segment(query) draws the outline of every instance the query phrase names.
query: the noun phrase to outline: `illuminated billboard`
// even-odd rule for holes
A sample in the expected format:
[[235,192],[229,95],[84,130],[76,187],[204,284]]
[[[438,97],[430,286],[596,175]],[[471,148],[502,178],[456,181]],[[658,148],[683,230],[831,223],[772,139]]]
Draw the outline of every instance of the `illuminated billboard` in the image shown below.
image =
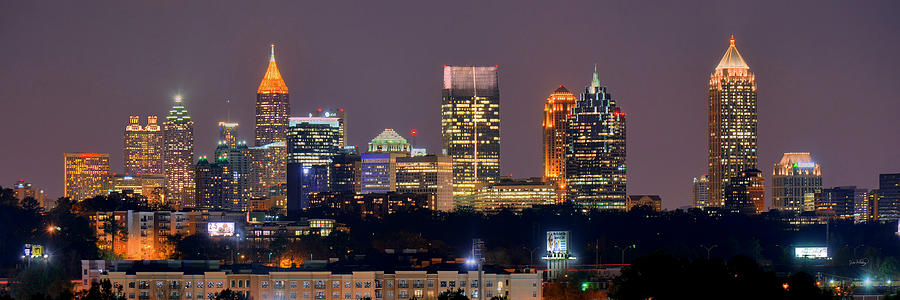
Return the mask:
[[24,257],[37,258],[44,256],[43,247],[42,245],[32,244],[25,244],[24,246],[23,253]]
[[209,222],[207,228],[208,228],[208,232],[210,236],[233,236],[235,231],[235,223],[231,222]]
[[828,256],[828,251],[827,247],[795,247],[795,257],[798,258],[814,259],[827,258]]
[[569,231],[547,231],[547,252],[552,253],[564,253],[568,252],[567,245],[569,235]]

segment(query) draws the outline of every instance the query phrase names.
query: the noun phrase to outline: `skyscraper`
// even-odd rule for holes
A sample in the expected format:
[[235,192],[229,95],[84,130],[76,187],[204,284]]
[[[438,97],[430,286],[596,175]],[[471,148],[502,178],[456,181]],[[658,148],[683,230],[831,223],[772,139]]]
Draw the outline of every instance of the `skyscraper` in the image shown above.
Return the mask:
[[692,208],[698,208],[703,209],[707,207],[709,202],[709,185],[708,176],[705,174],[698,178],[693,178],[692,185]]
[[263,198],[275,194],[283,194],[286,187],[286,160],[287,152],[285,142],[278,142],[260,146],[249,148],[251,159],[251,170],[250,174],[251,178],[251,198]]
[[285,141],[286,134],[290,112],[289,91],[277,67],[274,52],[274,45],[272,45],[269,65],[257,91],[256,114],[255,141],[255,146],[261,146],[277,142]]
[[401,136],[393,129],[387,128],[368,143],[368,152],[361,154],[361,193],[365,194],[372,193],[383,193],[397,191],[397,183],[396,179],[397,171],[397,159],[401,157],[406,157],[410,155],[411,147],[407,140]]
[[817,163],[813,162],[808,152],[799,152],[795,153],[784,153],[779,163],[774,165],[772,187],[772,208],[784,211],[800,212],[804,212],[804,200],[807,194],[814,194],[822,191],[822,183],[821,168]]
[[110,177],[109,154],[103,153],[64,153],[64,171],[65,177],[64,192],[63,196],[75,201],[79,201],[99,195],[106,195],[110,187]]
[[338,146],[340,138],[339,122],[337,118],[311,117],[292,117],[289,122],[289,126],[286,139],[287,151],[287,211],[289,215],[294,215],[302,209],[308,208],[308,194],[328,191],[327,170],[340,150]]
[[46,211],[48,211],[54,207],[55,207],[55,199],[51,201],[47,198],[45,203],[45,197],[46,195],[43,189],[39,189],[32,186],[32,184],[23,180],[18,180],[13,186],[13,196],[17,199],[19,204],[22,205],[24,200],[27,198],[31,198],[35,200],[37,204],[41,207]]
[[163,133],[160,126],[157,123],[157,116],[147,116],[147,126],[141,126],[139,120],[140,116],[129,116],[129,123],[126,127],[124,133],[124,167],[125,173],[132,175],[162,175],[164,171],[164,161],[163,156],[164,150]]
[[498,66],[489,67],[469,66],[445,66],[443,70],[443,83],[441,109],[442,141],[442,151],[451,157],[453,163],[454,189],[454,196],[469,194],[475,190],[477,182],[492,183],[498,181],[500,174],[500,98],[498,80]]
[[435,195],[436,199],[436,210],[445,211],[451,211],[454,207],[452,188],[452,162],[449,156],[438,154],[429,154],[431,155],[408,157],[400,157],[396,159],[396,182],[397,192],[402,193],[426,193]]
[[[860,212],[865,213],[864,209],[866,205],[867,197],[867,190],[858,188],[855,186],[841,186],[829,189],[823,189],[816,193],[815,201],[816,215],[825,219],[851,219],[860,221],[864,221],[864,215],[859,215]],[[860,211],[856,210],[860,207]]]
[[567,199],[584,211],[594,209],[615,209],[624,210],[626,206],[626,115],[618,106],[605,87],[600,86],[599,77],[595,67],[591,84],[587,87],[568,118],[566,165]]
[[166,118],[164,125],[164,136],[165,148],[164,159],[167,202],[177,208],[188,207],[195,205],[194,200],[195,176],[194,155],[194,147],[193,122],[186,108],[182,102],[182,97],[178,95],[172,108]]
[[[575,96],[561,85],[547,98],[544,110],[543,131],[543,153],[544,157],[543,164],[544,169],[543,180],[554,184],[562,191],[566,188],[566,159],[568,120],[567,117],[575,106],[577,100]],[[563,201],[566,199],[558,199],[558,201]]]
[[879,196],[877,202],[877,216],[879,221],[886,222],[897,222],[900,217],[900,173],[892,173],[888,174],[879,174]]
[[732,36],[729,47],[710,77],[708,88],[708,147],[708,169],[710,189],[710,206],[723,206],[724,190],[730,178],[738,176],[744,171],[757,168],[757,86],[755,77],[735,46],[735,41]]
[[225,157],[216,157],[212,163],[209,162],[206,156],[201,156],[196,165],[196,207],[207,209],[211,209],[220,210],[228,208],[226,196],[228,190],[227,186],[230,185],[230,179],[228,167]]
[[238,141],[237,138],[237,132],[239,124],[235,122],[219,122],[219,140],[225,142],[228,147],[235,147]]
[[765,193],[764,182],[764,178],[760,170],[753,169],[749,169],[736,176],[729,178],[728,183],[725,188],[723,201],[725,209],[734,213],[753,214],[757,214],[764,211],[764,199]]

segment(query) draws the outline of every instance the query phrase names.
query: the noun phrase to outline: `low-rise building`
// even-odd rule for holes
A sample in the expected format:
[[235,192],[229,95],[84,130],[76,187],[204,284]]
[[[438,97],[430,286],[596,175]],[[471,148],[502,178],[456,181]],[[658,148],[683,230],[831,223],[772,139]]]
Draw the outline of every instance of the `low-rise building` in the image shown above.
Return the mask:
[[660,195],[629,195],[626,199],[626,210],[629,211],[634,207],[647,206],[658,212],[662,210],[662,201]]
[[171,261],[149,264],[145,262],[132,263],[128,266],[117,264],[103,264],[106,269],[99,270],[101,264],[93,261],[83,261],[82,288],[88,287],[93,281],[110,280],[114,287],[121,287],[121,295],[128,299],[211,299],[226,288],[252,299],[373,299],[436,299],[442,291],[462,289],[470,299],[477,299],[482,291],[485,300],[495,296],[504,296],[510,299],[542,299],[540,273],[511,273],[499,268],[486,266],[479,279],[479,272],[467,270],[464,264],[440,264],[418,269],[402,270],[381,270],[373,268],[353,268],[339,267],[282,269],[243,265],[229,266],[217,266],[208,261],[189,262]]

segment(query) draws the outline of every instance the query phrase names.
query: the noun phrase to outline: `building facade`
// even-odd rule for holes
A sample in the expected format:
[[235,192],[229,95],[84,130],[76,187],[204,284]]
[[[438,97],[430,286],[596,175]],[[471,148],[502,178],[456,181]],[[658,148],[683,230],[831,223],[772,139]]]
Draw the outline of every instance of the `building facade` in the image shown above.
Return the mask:
[[461,200],[456,202],[461,206],[470,206],[472,210],[485,213],[495,213],[505,210],[517,212],[539,205],[549,205],[557,203],[557,192],[555,184],[543,182],[540,178],[529,178],[531,179],[508,180],[504,179],[495,184],[483,185],[470,196],[464,196]]
[[308,208],[308,194],[328,191],[328,170],[339,150],[340,130],[338,118],[308,117],[290,118],[286,144],[287,144],[287,208],[289,216],[302,210]]
[[285,142],[278,142],[260,146],[249,148],[251,159],[251,170],[250,174],[251,188],[251,198],[258,198],[267,197],[273,194],[277,194],[286,189],[287,149]]
[[410,211],[423,209],[430,210],[436,210],[436,198],[433,194],[425,193],[399,193],[395,192],[362,194],[334,193],[324,192],[315,194],[310,196],[310,208],[320,210],[327,214],[348,216],[353,215],[357,215],[361,217],[373,217],[380,218],[393,213],[401,211]]
[[361,189],[361,157],[357,152],[354,147],[346,147],[335,156],[334,160],[330,167],[329,191],[337,193],[360,193]]
[[805,199],[809,193],[814,195],[822,190],[822,178],[820,165],[812,161],[809,152],[798,152],[796,153],[785,153],[780,162],[774,165],[772,181],[772,208],[784,211],[801,212],[805,211],[804,206]]
[[45,199],[46,194],[43,189],[39,189],[32,186],[32,184],[23,180],[19,180],[12,186],[13,190],[14,196],[18,201],[21,205],[26,198],[30,198],[35,200],[37,205],[38,205],[46,211],[47,211],[55,207],[55,200],[53,200],[51,204],[51,199]]
[[[577,100],[575,96],[561,85],[547,98],[544,109],[543,130],[543,181],[553,183],[562,191],[566,189],[566,161],[568,118],[576,104]],[[565,199],[557,199],[561,202]]]
[[620,108],[605,87],[600,86],[598,74],[595,68],[591,83],[575,106],[568,120],[567,142],[568,146],[566,156],[567,200],[583,211],[595,209],[625,210],[627,177],[626,168],[626,115]]
[[263,77],[258,88],[256,106],[255,146],[261,146],[285,141],[290,113],[289,91],[280,73],[275,60],[274,47],[272,44],[270,60],[266,72]]
[[442,153],[450,156],[453,163],[454,195],[470,194],[475,190],[477,183],[492,183],[498,181],[500,174],[500,101],[498,67],[468,66],[443,66],[443,81],[441,111]]
[[892,223],[897,222],[900,218],[900,173],[891,173],[887,174],[879,174],[879,194],[877,204],[877,217],[879,221]]
[[744,171],[757,168],[757,86],[755,77],[735,46],[735,41],[732,36],[730,46],[710,77],[708,88],[708,144],[709,148],[708,165],[710,206],[723,207],[725,188],[730,178],[738,176]]
[[708,176],[705,174],[698,178],[694,177],[692,183],[692,207],[702,209],[706,208],[709,204],[709,185]]
[[165,204],[165,177],[162,175],[138,175],[118,174],[114,173],[111,177],[111,185],[110,192],[115,192],[125,196],[142,197],[152,204]]
[[238,140],[238,131],[239,123],[233,122],[218,122],[219,130],[219,141],[225,142],[228,147],[235,147],[239,141]]
[[765,211],[765,200],[764,202],[765,193],[764,178],[760,170],[751,169],[743,172],[737,176],[729,178],[728,183],[725,188],[724,208],[733,213],[754,214],[758,214]]
[[166,118],[164,125],[164,141],[165,145],[164,160],[166,188],[166,201],[175,207],[190,207],[195,205],[194,198],[195,179],[194,168],[194,137],[193,130],[194,124],[186,108],[183,104],[181,96],[175,96],[175,103]]
[[823,219],[829,220],[834,219],[855,220],[862,219],[867,200],[867,194],[868,190],[858,188],[855,186],[841,186],[829,189],[823,189],[817,193],[815,201],[816,215]]
[[658,212],[662,210],[662,201],[660,195],[628,195],[626,202],[627,210],[629,211],[634,208],[644,206],[649,207]]
[[[316,270],[287,269],[266,271],[234,272],[230,269],[195,273],[187,273],[183,271],[168,271],[146,272],[124,270],[96,272],[85,270],[86,274],[97,274],[97,280],[110,280],[114,286],[122,287],[121,296],[131,299],[211,299],[224,290],[230,289],[249,299],[436,299],[440,293],[449,290],[461,289],[469,299],[489,299],[496,296],[512,299],[542,299],[541,278],[539,273],[510,273],[503,271],[480,272],[446,268],[431,268],[419,270],[397,271],[355,271],[333,272],[326,269]],[[108,269],[125,269],[120,267],[108,267]],[[85,277],[84,281],[94,281]]]
[[157,116],[148,116],[146,126],[141,126],[139,120],[139,116],[129,116],[129,123],[126,127],[124,133],[124,172],[130,175],[160,175],[164,174],[164,152],[165,146],[162,129],[157,123]]
[[423,156],[403,157],[396,158],[395,166],[396,174],[395,179],[397,192],[402,193],[426,193],[435,195],[436,199],[436,209],[442,211],[448,212],[454,209],[453,190],[452,182],[453,178],[452,160],[449,156],[440,154],[431,154]]
[[64,153],[64,172],[65,176],[64,185],[64,196],[74,201],[79,201],[99,195],[107,195],[110,188],[110,177],[109,154],[103,153]]

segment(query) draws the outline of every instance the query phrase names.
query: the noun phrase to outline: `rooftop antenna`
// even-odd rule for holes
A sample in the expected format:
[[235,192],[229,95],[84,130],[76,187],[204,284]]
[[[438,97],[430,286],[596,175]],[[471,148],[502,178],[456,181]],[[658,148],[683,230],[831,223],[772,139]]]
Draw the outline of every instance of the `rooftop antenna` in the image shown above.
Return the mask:
[[226,108],[226,122],[230,122],[230,100],[229,98],[225,98]]

